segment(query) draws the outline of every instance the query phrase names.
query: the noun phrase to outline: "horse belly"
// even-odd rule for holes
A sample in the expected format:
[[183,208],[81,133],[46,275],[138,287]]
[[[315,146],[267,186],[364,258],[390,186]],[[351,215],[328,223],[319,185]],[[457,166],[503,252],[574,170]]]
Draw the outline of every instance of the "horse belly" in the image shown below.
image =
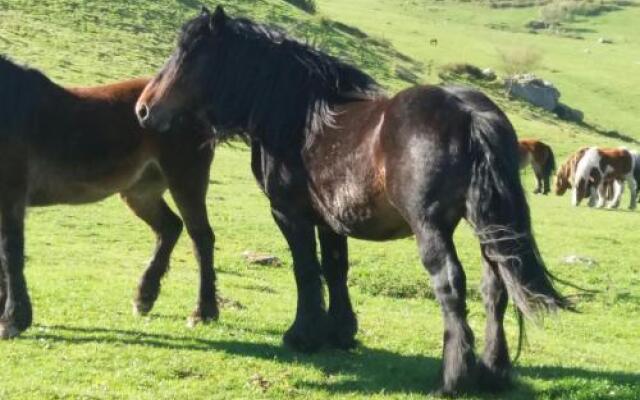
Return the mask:
[[357,191],[345,185],[341,190],[335,193],[324,213],[329,224],[336,232],[352,237],[365,240],[381,241],[397,239],[412,235],[411,228],[393,205],[389,202],[384,193],[380,193],[370,196],[358,196]]
[[108,172],[89,177],[85,176],[79,177],[72,172],[61,170],[43,163],[35,163],[31,165],[29,176],[28,205],[33,206],[45,206],[59,204],[66,204],[75,205],[93,203],[103,200],[132,186],[140,177],[148,163],[118,168]]

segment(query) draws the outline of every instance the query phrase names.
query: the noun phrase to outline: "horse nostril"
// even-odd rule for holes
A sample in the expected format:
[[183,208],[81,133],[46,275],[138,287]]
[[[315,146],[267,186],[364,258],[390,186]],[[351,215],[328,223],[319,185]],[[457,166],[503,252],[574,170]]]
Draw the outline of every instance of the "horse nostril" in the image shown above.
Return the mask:
[[144,121],[148,119],[149,115],[149,110],[146,104],[142,104],[138,109],[138,117],[140,121]]

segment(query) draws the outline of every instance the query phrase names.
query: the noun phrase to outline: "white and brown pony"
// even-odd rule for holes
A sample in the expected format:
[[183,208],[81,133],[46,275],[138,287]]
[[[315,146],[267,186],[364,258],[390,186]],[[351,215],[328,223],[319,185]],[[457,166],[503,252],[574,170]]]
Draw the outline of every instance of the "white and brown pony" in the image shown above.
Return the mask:
[[[624,180],[628,184],[631,196],[629,208],[635,210],[637,199],[637,183],[634,177],[635,163],[635,157],[630,151],[624,148],[603,148],[591,147],[586,149],[576,167],[574,180],[572,202],[574,206],[579,205],[582,199],[590,195],[589,185],[593,185],[596,189],[597,200],[596,207],[604,207],[607,200],[607,207],[613,208],[618,206],[624,187]],[[609,200],[607,194],[607,188],[609,184],[613,184],[613,196]]]
[[536,180],[536,187],[533,192],[536,194],[548,194],[550,190],[550,179],[552,174],[556,167],[554,154],[551,147],[541,141],[534,139],[522,139],[518,141],[520,161],[520,168],[524,169],[530,164],[534,172]]

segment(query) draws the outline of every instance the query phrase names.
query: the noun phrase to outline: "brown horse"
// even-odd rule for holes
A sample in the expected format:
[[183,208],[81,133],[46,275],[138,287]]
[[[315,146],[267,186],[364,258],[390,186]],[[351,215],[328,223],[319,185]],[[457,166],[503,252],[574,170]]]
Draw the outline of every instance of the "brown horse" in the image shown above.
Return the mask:
[[576,168],[578,163],[588,148],[589,147],[582,147],[574,153],[570,155],[566,161],[561,165],[556,174],[555,185],[555,191],[556,195],[561,196],[569,189],[572,188],[574,180]]
[[[520,182],[517,140],[512,125],[495,104],[479,92],[464,88],[429,86],[410,88],[390,98],[383,94],[372,78],[358,69],[296,41],[277,30],[240,18],[231,18],[219,7],[214,14],[204,13],[185,24],[172,57],[144,91],[137,104],[138,117],[144,126],[168,129],[182,111],[191,110],[214,125],[219,134],[242,134],[252,142],[252,172],[270,201],[272,213],[292,252],[298,295],[296,318],[284,337],[285,343],[300,351],[315,351],[325,343],[342,348],[353,347],[357,326],[346,283],[348,269],[347,236],[371,240],[390,240],[415,234],[424,267],[430,272],[445,324],[442,392],[451,393],[480,386],[495,390],[507,384],[511,367],[503,324],[509,293],[522,314],[571,306],[556,290],[539,254],[531,228],[528,205]],[[467,321],[466,276],[455,250],[452,234],[463,217],[471,223],[480,239],[485,268],[483,291],[488,318],[484,354],[480,363],[476,362],[473,333]],[[321,274],[326,279],[330,298],[328,310],[324,306]],[[321,261],[317,253],[316,232],[319,238]]]
[[547,195],[550,190],[550,179],[556,167],[554,154],[551,147],[541,141],[534,139],[522,139],[518,141],[520,160],[520,168],[523,169],[531,165],[536,178],[536,187],[534,190],[535,195],[540,193]]
[[139,79],[100,87],[65,89],[55,84],[38,71],[19,66],[0,56],[0,249],[2,254],[0,274],[0,338],[12,338],[32,325],[32,309],[24,274],[24,220],[26,207],[59,204],[79,204],[96,202],[118,192],[137,216],[147,223],[158,237],[155,252],[140,282],[134,304],[137,312],[144,314],[150,311],[159,293],[161,279],[168,268],[170,255],[184,225],[180,218],[172,212],[162,197],[167,187],[174,198],[195,246],[201,274],[201,284],[197,308],[191,317],[193,321],[213,319],[218,315],[214,294],[212,258],[213,233],[208,222],[205,204],[212,150],[210,146],[200,146],[207,138],[203,125],[185,117],[174,130],[181,135],[158,135],[154,131],[141,128],[134,115],[134,104],[149,80]]

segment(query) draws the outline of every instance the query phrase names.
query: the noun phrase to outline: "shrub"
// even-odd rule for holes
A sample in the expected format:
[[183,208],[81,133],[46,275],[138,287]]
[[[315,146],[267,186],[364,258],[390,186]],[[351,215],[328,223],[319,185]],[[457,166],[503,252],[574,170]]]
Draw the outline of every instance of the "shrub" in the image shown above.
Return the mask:
[[317,10],[317,8],[315,0],[283,0],[302,10],[310,14],[315,14]]
[[441,67],[440,77],[444,79],[444,77],[449,76],[457,76],[459,77],[464,76],[468,77],[472,79],[482,80],[486,78],[482,70],[476,66],[466,63],[454,63],[452,64],[447,64]]
[[532,47],[522,46],[524,47],[516,47],[499,50],[499,54],[503,65],[504,70],[508,76],[530,72],[536,68],[540,63],[542,59],[542,53],[538,50]]
[[555,26],[560,24],[561,22],[573,20],[577,16],[595,16],[605,12],[619,8],[620,6],[608,4],[602,1],[586,0],[560,0],[562,1],[551,2],[540,9],[540,16],[541,20],[550,25]]

